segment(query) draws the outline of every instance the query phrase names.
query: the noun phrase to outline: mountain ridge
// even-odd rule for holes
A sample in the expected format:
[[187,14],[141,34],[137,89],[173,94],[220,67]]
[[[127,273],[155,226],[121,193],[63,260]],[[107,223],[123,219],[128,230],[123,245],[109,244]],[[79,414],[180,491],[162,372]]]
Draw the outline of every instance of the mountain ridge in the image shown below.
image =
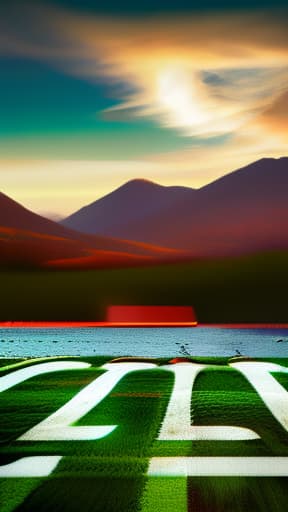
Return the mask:
[[[170,203],[173,195],[179,199],[188,194],[193,193],[194,189],[188,187],[174,186],[164,186],[145,179],[134,179],[125,183],[116,189],[97,200],[83,207],[79,210],[66,218],[60,221],[60,224],[87,233],[93,234],[97,233],[94,225],[101,222],[102,229],[108,229],[106,233],[109,237],[109,227],[112,225],[116,227],[120,224],[125,224],[131,220],[132,211],[133,209],[133,219],[139,221],[146,217],[155,213]],[[115,216],[115,209],[118,211],[117,216]],[[88,220],[92,217],[92,221]]]
[[171,261],[239,256],[243,254],[270,251],[280,251],[288,249],[288,157],[278,159],[264,158],[226,175],[197,190],[188,187],[174,186],[166,187],[145,179],[134,179],[70,216],[70,220],[84,213],[91,219],[93,229],[100,230],[93,234],[81,232],[73,221],[68,227],[65,222],[57,223],[33,212],[0,191],[0,263],[10,265],[37,265],[55,268],[92,268],[134,265]]
[[[138,200],[125,203],[125,223],[118,209],[120,204],[118,195],[128,186],[129,182],[109,194],[110,204],[105,206],[111,208],[110,217],[116,217],[117,221],[101,223],[101,216],[93,217],[93,208],[100,208],[107,196],[87,206],[86,214],[92,214],[89,225],[95,232],[127,239],[162,245],[188,251],[199,257],[236,253],[255,250],[278,249],[288,246],[287,238],[288,226],[288,209],[286,200],[288,193],[288,157],[282,157],[278,159],[263,158],[228,174],[196,190],[188,187],[177,189],[177,195],[174,187],[168,187],[169,193],[166,197],[167,201],[142,215],[135,215],[134,210],[140,208]],[[154,185],[153,192],[168,188]],[[81,210],[70,216],[70,221],[80,215]],[[138,187],[142,184],[138,181]],[[62,224],[66,225],[65,219]]]
[[176,257],[177,252],[171,249],[143,243],[121,240],[109,237],[85,234],[70,229],[33,212],[0,191],[0,264],[9,267],[19,266],[30,267],[40,266],[58,268],[90,268],[132,265],[156,260]]

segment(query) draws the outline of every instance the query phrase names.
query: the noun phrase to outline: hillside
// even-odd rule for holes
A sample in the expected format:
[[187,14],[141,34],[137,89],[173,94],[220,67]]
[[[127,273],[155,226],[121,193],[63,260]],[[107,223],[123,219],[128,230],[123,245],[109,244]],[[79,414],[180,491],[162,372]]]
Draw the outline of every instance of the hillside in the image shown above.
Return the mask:
[[[140,214],[134,215],[135,206],[127,201],[125,205],[126,218],[130,210],[129,219],[121,223],[121,213],[118,209],[121,189],[114,191],[110,196],[110,205],[118,224],[111,222],[108,227],[106,219],[102,223],[100,218],[96,218],[94,224],[94,232],[107,233],[116,237],[145,242],[188,251],[196,257],[208,257],[239,254],[249,252],[268,250],[279,250],[288,248],[288,157],[278,159],[262,159],[223,177],[198,190],[188,189],[180,190],[169,187],[169,200],[164,204],[159,201],[158,211],[154,210],[139,219]],[[92,226],[93,212],[101,206],[99,201],[86,208],[87,225]],[[84,221],[81,211],[70,217],[69,225],[75,227],[80,218]],[[140,193],[141,183],[138,183],[138,196]]]
[[[182,201],[193,196],[194,190],[187,187],[165,187],[144,179],[136,179],[128,182],[123,185],[102,198],[82,208],[62,221],[61,224],[67,227],[78,230],[84,233],[96,234],[99,233],[106,236],[114,236],[115,233],[121,232],[132,223],[149,222],[161,211],[170,208],[175,201]],[[127,238],[132,239],[128,232]]]
[[127,266],[169,257],[175,257],[175,251],[140,243],[113,239],[109,237],[86,235],[67,228],[34,213],[24,207],[4,194],[0,192],[0,265],[11,267],[28,267],[41,266],[57,268],[96,268],[110,266]]

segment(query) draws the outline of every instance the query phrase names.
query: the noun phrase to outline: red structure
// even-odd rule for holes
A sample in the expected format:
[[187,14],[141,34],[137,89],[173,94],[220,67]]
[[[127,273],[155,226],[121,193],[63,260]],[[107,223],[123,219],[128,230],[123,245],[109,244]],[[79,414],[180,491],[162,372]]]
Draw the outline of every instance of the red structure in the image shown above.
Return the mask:
[[142,306],[128,305],[122,306],[114,305],[108,307],[106,319],[107,323],[116,325],[120,327],[127,326],[140,326],[144,327],[151,326],[167,326],[172,327],[191,326],[196,326],[197,324],[195,313],[192,307],[188,306]]
[[108,306],[106,314],[106,319],[103,321],[38,321],[5,321],[0,322],[0,328],[59,328],[118,327],[193,327],[197,325],[196,317],[192,307],[184,306]]

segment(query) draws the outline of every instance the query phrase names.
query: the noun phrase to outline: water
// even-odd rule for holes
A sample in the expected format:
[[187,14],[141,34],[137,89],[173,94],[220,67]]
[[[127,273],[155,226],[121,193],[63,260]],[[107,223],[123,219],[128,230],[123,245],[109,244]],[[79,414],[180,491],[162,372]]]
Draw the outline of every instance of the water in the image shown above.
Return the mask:
[[[156,357],[166,357],[181,355],[186,350],[190,355],[205,356],[233,356],[238,350],[241,354],[256,357],[288,357],[288,329],[239,329],[199,327],[195,328],[139,328],[135,329],[131,328],[114,329],[110,328],[92,328],[32,329],[10,328],[0,329],[0,357],[35,357],[65,355],[78,356],[109,355],[114,356],[126,355]],[[284,342],[278,342],[281,338]]]

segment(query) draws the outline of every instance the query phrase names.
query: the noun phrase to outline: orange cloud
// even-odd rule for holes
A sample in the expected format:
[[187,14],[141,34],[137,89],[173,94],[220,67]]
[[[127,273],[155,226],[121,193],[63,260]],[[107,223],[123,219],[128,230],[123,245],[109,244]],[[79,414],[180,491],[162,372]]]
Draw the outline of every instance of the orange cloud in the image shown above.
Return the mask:
[[284,136],[286,141],[288,142],[288,92],[286,92],[276,99],[268,109],[263,112],[258,121],[260,123],[265,127],[267,131],[271,131],[279,134]]
[[[120,84],[127,83],[131,92],[123,92],[123,88],[119,87],[119,104],[104,114],[111,116],[115,113],[116,117],[153,117],[161,126],[179,129],[183,135],[207,137],[236,132],[244,125],[260,114],[285,91],[288,75],[287,13],[257,11],[251,12],[199,14],[168,17],[158,16],[129,19],[80,16],[67,11],[48,9],[44,13],[38,12],[37,19],[46,36],[39,42],[33,36],[24,41],[14,40],[10,33],[8,45],[11,51],[52,60],[68,72],[79,75],[86,79],[104,80]],[[210,82],[204,75],[210,72]]]
[[[109,110],[110,116],[115,112],[117,117],[129,114],[133,117],[153,117],[161,126],[179,129],[182,135],[208,137],[235,132],[265,110],[285,90],[288,76],[288,47],[286,19],[270,13],[246,12],[227,15],[192,15],[185,17],[161,17],[129,19],[89,18],[61,14],[51,18],[54,31],[61,33],[64,40],[81,49],[85,57],[80,62],[76,59],[68,64],[73,72],[89,78],[100,78],[116,82],[126,82],[133,88],[133,93],[119,94],[119,104]],[[210,73],[210,83],[204,76]]]

